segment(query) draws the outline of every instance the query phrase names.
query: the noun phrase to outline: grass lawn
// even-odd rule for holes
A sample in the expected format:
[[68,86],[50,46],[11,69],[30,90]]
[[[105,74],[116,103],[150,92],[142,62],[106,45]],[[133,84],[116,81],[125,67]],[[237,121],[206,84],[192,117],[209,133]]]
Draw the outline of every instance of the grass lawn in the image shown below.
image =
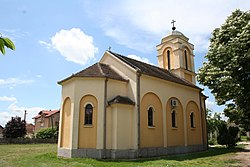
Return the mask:
[[59,167],[63,166],[67,167],[72,166],[91,167],[97,166],[101,167],[106,166],[117,166],[122,167],[124,166],[129,167],[136,166],[159,167],[164,166],[171,167],[176,166],[180,167],[203,166],[219,167],[228,166],[237,166],[237,160],[231,160],[231,158],[235,152],[240,151],[243,147],[237,147],[232,149],[228,149],[220,147],[211,148],[207,151],[198,153],[187,154],[148,159],[131,160],[127,161],[123,160],[99,160],[83,158],[74,158],[70,159],[66,158],[59,158],[56,156],[57,146],[56,144],[28,144],[26,145],[0,145],[0,167],[16,166],[19,167],[28,167],[32,166],[39,167]]

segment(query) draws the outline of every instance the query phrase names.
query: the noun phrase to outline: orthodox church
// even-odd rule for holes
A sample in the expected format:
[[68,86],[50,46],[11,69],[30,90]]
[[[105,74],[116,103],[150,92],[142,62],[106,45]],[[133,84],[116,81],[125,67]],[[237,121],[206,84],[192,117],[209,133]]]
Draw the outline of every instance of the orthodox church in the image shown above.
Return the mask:
[[112,51],[106,51],[99,62],[63,80],[58,82],[62,87],[62,104],[61,108],[58,147],[58,156],[67,157],[87,157],[100,159],[105,158],[119,159],[122,158],[133,158],[159,156],[200,151],[207,149],[206,112],[205,99],[207,98],[202,93],[202,89],[196,86],[194,63],[193,44],[189,43],[189,39],[173,27],[173,31],[168,35],[162,39],[160,44],[156,46],[158,53],[158,66],[147,64],[127,57]]

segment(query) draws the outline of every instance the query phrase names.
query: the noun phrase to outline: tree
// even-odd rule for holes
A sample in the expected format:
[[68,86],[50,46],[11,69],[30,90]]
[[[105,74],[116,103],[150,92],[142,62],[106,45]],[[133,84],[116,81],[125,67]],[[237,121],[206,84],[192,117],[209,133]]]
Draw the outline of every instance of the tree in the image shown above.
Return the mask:
[[213,32],[210,41],[209,51],[205,57],[208,61],[204,63],[202,68],[199,69],[198,74],[197,80],[202,84],[208,87],[212,92],[215,97],[218,104],[221,105],[225,104],[226,108],[224,111],[225,115],[229,117],[229,119],[237,124],[239,124],[247,130],[250,131],[250,64],[250,11],[245,12],[238,10],[236,10],[227,18],[225,22],[220,28],[216,28]]
[[15,116],[17,117],[12,117],[10,121],[6,124],[3,132],[3,136],[6,138],[13,138],[24,137],[26,134],[26,122],[23,120],[21,120],[21,117],[19,117]]
[[6,38],[2,37],[1,32],[0,34],[0,50],[3,55],[5,54],[5,47],[9,48],[13,50],[15,50],[15,46],[13,42],[8,38]]

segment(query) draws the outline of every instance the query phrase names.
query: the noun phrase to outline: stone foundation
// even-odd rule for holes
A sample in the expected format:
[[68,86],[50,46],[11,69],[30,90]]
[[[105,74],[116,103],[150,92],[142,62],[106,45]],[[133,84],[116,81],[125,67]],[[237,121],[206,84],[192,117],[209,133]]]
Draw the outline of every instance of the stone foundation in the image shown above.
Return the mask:
[[78,149],[74,149],[58,148],[58,153],[57,155],[61,157],[74,158],[85,158],[106,159],[104,158],[113,159],[128,159],[145,158],[162,156],[187,153],[203,151],[207,149],[207,148],[202,145],[194,145],[190,146],[185,146],[165,147],[158,147],[142,148],[138,150],[131,149],[123,150],[115,150],[105,149],[107,150],[100,149],[86,148]]

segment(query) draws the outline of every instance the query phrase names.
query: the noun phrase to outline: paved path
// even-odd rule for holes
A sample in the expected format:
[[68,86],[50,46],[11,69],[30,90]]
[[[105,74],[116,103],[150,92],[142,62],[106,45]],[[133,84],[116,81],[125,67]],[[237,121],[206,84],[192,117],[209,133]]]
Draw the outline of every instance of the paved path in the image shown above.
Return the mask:
[[250,167],[250,142],[245,142],[243,143],[242,141],[242,144],[248,144],[245,146],[245,150],[241,152],[236,153],[236,155],[234,159],[238,160],[242,163],[240,165],[243,167]]

